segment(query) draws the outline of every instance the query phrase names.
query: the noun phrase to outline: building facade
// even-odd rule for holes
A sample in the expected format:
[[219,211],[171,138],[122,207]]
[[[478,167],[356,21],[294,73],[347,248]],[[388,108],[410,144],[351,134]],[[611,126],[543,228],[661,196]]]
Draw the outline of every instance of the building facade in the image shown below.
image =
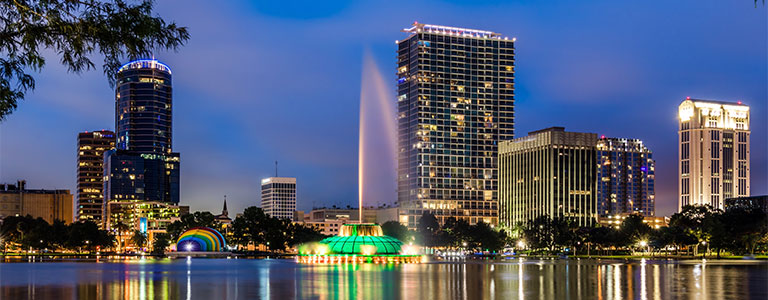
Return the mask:
[[598,135],[590,133],[565,132],[563,127],[553,127],[537,131],[530,132],[528,136],[500,143],[500,220],[504,226],[513,226],[526,223],[540,216],[546,215],[550,217],[571,218],[580,226],[588,226],[597,221],[597,156],[595,147]]
[[768,213],[768,195],[763,195],[761,196],[753,196],[745,197],[727,198],[725,201],[725,210],[727,210],[735,207],[750,208],[760,209],[766,213]]
[[104,166],[104,153],[115,148],[115,136],[114,132],[106,130],[86,132],[78,133],[77,177],[77,192],[76,219],[81,221],[90,220],[102,226],[102,219],[104,194],[103,190]]
[[156,60],[148,59],[142,59],[129,62],[120,68],[117,75],[115,117],[115,127],[117,134],[117,149],[135,151],[143,153],[151,153],[166,154],[172,152],[172,84],[171,69],[166,65]]
[[105,153],[104,172],[104,194],[105,198],[104,213],[107,217],[106,228],[110,228],[120,222],[145,230],[147,226],[141,226],[141,217],[146,214],[145,222],[159,226],[156,230],[163,230],[167,221],[179,215],[180,154],[172,151],[172,72],[168,66],[154,59],[139,59],[125,64],[119,70],[117,76],[115,111],[116,149]]
[[687,205],[710,205],[715,208],[724,209],[724,199],[750,196],[750,108],[738,102],[726,102],[686,98],[679,106],[679,209]]
[[603,217],[612,216],[623,214],[640,214],[647,217],[655,216],[655,162],[652,157],[652,152],[646,147],[642,141],[635,139],[611,138],[600,137],[596,146],[598,163],[597,170],[597,194],[598,216]]
[[26,189],[26,181],[22,180],[15,184],[0,184],[0,221],[4,218],[10,216],[24,216],[29,215],[35,218],[42,218],[51,225],[55,220],[60,220],[68,224],[72,223],[74,218],[73,209],[73,196],[69,190],[62,190]]
[[284,219],[293,220],[294,212],[296,209],[296,178],[288,177],[270,177],[262,180],[261,183],[261,207],[265,213],[273,217]]
[[514,134],[514,40],[489,31],[414,23],[412,27],[404,30],[409,36],[398,42],[397,58],[398,156],[398,202],[409,227],[415,227],[423,212],[432,212],[441,223],[450,217],[463,219],[472,224],[483,222],[498,223],[498,141],[511,140]]

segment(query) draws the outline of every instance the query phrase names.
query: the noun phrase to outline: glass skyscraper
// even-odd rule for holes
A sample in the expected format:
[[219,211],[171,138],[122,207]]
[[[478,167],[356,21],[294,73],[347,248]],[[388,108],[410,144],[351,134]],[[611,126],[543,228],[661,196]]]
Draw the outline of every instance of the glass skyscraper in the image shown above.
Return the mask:
[[637,213],[649,217],[655,216],[655,162],[652,157],[652,153],[641,140],[633,139],[607,138],[602,137],[597,142],[597,157],[598,161],[597,174],[597,194],[598,216],[603,217]]
[[400,221],[413,228],[424,211],[432,212],[441,223],[451,217],[465,220],[472,224],[479,222],[498,223],[498,166],[497,157],[499,141],[513,139],[514,129],[514,41],[496,32],[414,23],[412,27],[402,30],[410,35],[398,43],[397,59],[398,153],[398,203],[401,209]]
[[119,69],[117,77],[115,117],[115,126],[117,133],[117,149],[137,151],[143,153],[171,153],[172,131],[172,92],[171,71],[168,66],[156,60],[145,59],[130,62],[124,65]]
[[[119,222],[143,230],[164,230],[164,225],[172,221],[174,211],[178,217],[180,170],[180,154],[172,152],[172,93],[171,70],[168,66],[154,59],[142,59],[129,62],[119,69],[117,78],[115,115],[116,131],[116,149],[108,152],[104,159],[104,191],[105,195],[104,216],[107,229]],[[166,215],[161,222],[153,219],[160,217],[161,213]]]

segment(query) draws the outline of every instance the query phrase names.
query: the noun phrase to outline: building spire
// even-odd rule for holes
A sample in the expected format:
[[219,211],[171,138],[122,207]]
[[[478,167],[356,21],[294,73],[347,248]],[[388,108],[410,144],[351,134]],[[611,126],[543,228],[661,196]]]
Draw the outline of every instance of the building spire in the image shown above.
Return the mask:
[[222,214],[223,216],[227,216],[228,218],[228,213],[226,199],[226,195],[224,195],[224,202]]

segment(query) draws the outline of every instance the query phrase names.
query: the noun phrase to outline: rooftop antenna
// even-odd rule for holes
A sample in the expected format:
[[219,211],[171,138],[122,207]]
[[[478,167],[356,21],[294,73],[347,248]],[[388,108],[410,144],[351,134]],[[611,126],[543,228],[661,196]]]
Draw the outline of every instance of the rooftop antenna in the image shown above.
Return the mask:
[[278,177],[278,161],[275,161],[275,177]]

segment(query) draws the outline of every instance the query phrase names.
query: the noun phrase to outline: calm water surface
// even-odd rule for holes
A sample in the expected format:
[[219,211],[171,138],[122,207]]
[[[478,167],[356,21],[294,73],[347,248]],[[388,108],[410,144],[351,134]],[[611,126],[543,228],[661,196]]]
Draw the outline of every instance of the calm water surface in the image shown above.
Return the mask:
[[0,263],[0,299],[291,299],[297,298],[314,299],[600,299],[768,299],[768,261],[754,261],[590,260],[567,260],[439,261],[422,264],[400,265],[302,265],[290,260],[208,259],[147,260],[125,261],[76,261]]

